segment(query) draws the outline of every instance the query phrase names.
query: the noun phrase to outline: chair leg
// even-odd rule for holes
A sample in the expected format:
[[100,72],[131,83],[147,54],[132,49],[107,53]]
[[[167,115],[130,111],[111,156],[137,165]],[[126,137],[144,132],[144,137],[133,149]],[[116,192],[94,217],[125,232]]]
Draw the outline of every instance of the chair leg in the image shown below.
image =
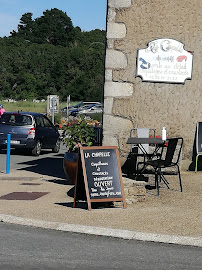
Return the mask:
[[136,168],[136,172],[135,179],[137,180],[139,176],[140,175],[141,175],[139,172],[139,164],[138,162]]
[[197,154],[196,159],[195,172],[197,172],[197,168],[198,158],[199,154],[198,156]]
[[159,196],[159,174],[157,170],[155,170],[155,186],[157,190],[157,196]]
[[179,178],[180,190],[182,193],[182,186],[181,175],[179,165],[177,163],[178,172]]
[[169,184],[169,183],[163,174],[161,172],[160,177],[168,189],[170,189]]
[[138,162],[136,168],[136,178],[137,180],[139,175],[140,176],[146,167],[144,164],[143,167],[140,171],[139,169],[139,165],[144,163],[140,162]]

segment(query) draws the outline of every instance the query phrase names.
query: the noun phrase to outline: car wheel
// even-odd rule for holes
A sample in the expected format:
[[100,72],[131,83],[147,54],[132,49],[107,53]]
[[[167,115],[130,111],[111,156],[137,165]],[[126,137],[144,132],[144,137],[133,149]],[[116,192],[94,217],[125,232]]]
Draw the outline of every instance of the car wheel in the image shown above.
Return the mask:
[[58,139],[56,143],[54,149],[53,147],[52,152],[57,153],[59,152],[60,148],[60,139]]
[[39,141],[37,141],[35,146],[33,150],[32,149],[32,154],[35,156],[39,156],[41,152],[41,142]]

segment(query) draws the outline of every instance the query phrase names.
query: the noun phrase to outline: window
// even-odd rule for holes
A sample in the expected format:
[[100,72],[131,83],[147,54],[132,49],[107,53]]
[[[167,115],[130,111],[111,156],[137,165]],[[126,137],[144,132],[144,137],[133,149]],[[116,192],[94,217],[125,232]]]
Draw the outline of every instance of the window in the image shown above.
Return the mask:
[[5,124],[7,124],[17,126],[21,126],[30,125],[32,124],[32,120],[31,116],[27,115],[15,114],[3,114],[0,119],[0,123]]
[[44,122],[44,126],[47,127],[52,127],[52,123],[51,122],[48,118],[45,117],[43,118]]
[[37,116],[35,117],[36,121],[36,125],[39,127],[44,127],[44,124],[42,116]]

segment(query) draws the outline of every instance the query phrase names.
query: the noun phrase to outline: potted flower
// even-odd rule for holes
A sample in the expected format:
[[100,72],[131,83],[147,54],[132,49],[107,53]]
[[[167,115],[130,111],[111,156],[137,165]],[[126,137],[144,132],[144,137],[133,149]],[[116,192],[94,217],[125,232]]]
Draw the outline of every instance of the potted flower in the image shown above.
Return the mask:
[[65,126],[63,128],[62,140],[65,145],[67,146],[68,150],[65,154],[64,157],[63,165],[64,171],[68,180],[70,184],[74,184],[76,179],[77,174],[78,162],[78,151],[80,146],[91,146],[94,144],[95,140],[95,132],[91,125],[89,125],[89,122],[83,118],[79,118],[72,121],[71,121]]

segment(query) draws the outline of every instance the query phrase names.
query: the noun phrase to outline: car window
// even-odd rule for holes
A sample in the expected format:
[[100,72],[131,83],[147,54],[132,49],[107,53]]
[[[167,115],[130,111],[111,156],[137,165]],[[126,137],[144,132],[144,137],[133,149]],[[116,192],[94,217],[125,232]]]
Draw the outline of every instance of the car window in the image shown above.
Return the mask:
[[39,127],[44,127],[43,117],[41,116],[35,116],[36,121],[36,125]]
[[82,101],[81,103],[79,103],[71,107],[77,108],[81,107],[83,105]]
[[97,110],[102,109],[102,106],[97,105],[97,106],[92,107],[91,110]]
[[0,123],[5,124],[19,126],[31,125],[32,124],[32,120],[31,116],[27,115],[15,114],[3,114],[0,119]]
[[43,118],[44,122],[44,126],[47,127],[52,127],[53,126],[50,120],[44,116]]
[[85,105],[79,108],[79,110],[81,110],[85,109],[89,107],[89,105]]
[[3,114],[0,119],[0,123],[5,124],[9,124],[10,119],[10,115],[6,114]]
[[22,121],[23,125],[31,125],[32,123],[32,118],[30,116],[26,115],[22,115]]

